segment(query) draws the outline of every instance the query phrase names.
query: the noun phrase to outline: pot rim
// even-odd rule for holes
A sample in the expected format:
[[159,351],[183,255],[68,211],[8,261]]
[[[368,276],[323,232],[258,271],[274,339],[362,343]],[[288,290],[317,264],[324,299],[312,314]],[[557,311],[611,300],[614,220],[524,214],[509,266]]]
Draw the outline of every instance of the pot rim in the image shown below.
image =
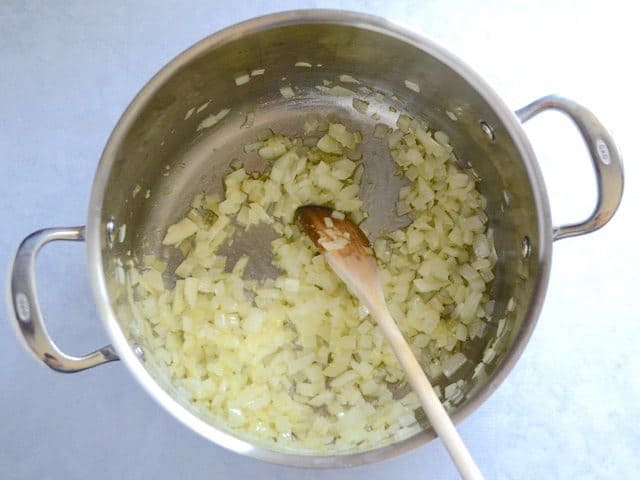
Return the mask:
[[161,86],[180,68],[205,52],[225,44],[241,36],[284,26],[306,23],[344,25],[372,31],[398,39],[433,56],[448,66],[472,85],[479,94],[489,103],[502,122],[522,157],[534,196],[538,229],[538,273],[524,322],[511,348],[496,367],[490,380],[451,417],[456,424],[462,421],[480,406],[502,383],[521,355],[535,327],[547,289],[551,259],[552,233],[550,210],[543,178],[530,143],[517,117],[487,83],[463,62],[420,33],[379,17],[351,11],[315,9],[281,12],[253,18],[223,29],[201,40],[178,55],[165,66],[140,90],[119,119],[105,146],[96,171],[90,198],[86,230],[87,260],[92,288],[101,320],[120,358],[142,387],[165,409],[181,422],[205,438],[231,451],[272,463],[290,466],[323,468],[346,467],[376,462],[410,451],[426,443],[435,437],[433,430],[423,431],[402,441],[361,453],[330,455],[297,454],[271,450],[254,445],[201,420],[171,397],[152,377],[135,354],[119,325],[109,299],[101,257],[102,226],[100,216],[108,178],[120,144],[138,114]]

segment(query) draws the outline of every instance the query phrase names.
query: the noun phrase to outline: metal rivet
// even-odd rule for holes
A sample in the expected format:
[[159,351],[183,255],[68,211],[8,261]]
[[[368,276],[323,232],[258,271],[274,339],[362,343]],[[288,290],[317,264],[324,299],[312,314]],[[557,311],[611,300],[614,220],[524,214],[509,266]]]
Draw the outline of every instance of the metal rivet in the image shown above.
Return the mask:
[[132,350],[135,355],[142,360],[144,360],[145,357],[144,352],[140,346],[136,343],[135,342],[132,346]]
[[522,244],[522,256],[525,260],[529,258],[531,254],[532,249],[530,240],[528,236],[524,236]]
[[496,137],[495,138],[495,133],[493,128],[490,124],[483,120],[480,120],[479,123],[483,132],[491,142],[494,142]]
[[19,319],[23,322],[28,323],[31,321],[31,308],[29,300],[26,294],[22,292],[18,292],[14,298],[14,302],[16,307],[16,311]]
[[107,244],[109,248],[112,248],[115,238],[116,223],[114,218],[110,218],[106,223],[105,226],[106,234],[106,238]]

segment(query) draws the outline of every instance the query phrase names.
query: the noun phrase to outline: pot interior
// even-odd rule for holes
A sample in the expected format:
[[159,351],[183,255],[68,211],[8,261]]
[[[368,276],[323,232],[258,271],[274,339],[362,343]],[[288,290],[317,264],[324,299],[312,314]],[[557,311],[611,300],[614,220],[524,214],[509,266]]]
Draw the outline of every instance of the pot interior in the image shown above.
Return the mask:
[[[526,332],[533,294],[538,282],[540,231],[534,188],[525,160],[499,116],[477,87],[446,64],[440,51],[396,30],[383,31],[383,23],[369,24],[301,19],[294,25],[287,21],[247,23],[208,38],[175,60],[145,87],[122,118],[102,158],[99,174],[107,176],[99,207],[102,261],[114,314],[131,345],[137,344],[144,354],[142,362],[153,378],[183,406],[204,422],[215,423],[172,384],[154,358],[153,329],[148,325],[140,325],[131,309],[126,286],[119,282],[116,270],[130,259],[138,260],[150,253],[166,256],[170,264],[177,264],[176,253],[163,250],[161,242],[167,227],[183,217],[196,193],[223,192],[222,178],[231,171],[229,162],[237,158],[249,164],[256,161],[256,153],[245,154],[243,146],[256,141],[257,133],[266,128],[292,136],[299,133],[305,114],[335,115],[349,128],[363,133],[362,148],[365,180],[361,195],[370,216],[365,224],[374,236],[383,228],[391,231],[402,224],[393,213],[401,180],[396,176],[388,151],[371,138],[376,124],[383,123],[393,127],[399,114],[405,113],[449,134],[459,164],[478,173],[480,192],[487,198],[487,212],[498,256],[491,292],[496,307],[482,337],[466,343],[463,350],[469,361],[453,378],[431,378],[441,388],[460,379],[464,395],[450,405],[452,412],[473,408],[480,393],[492,390],[506,355]],[[369,96],[357,91],[357,97],[371,102],[367,116],[353,109],[351,96],[336,96],[315,88],[326,80],[336,83],[341,74],[351,75],[373,91]],[[259,229],[250,230],[227,251],[231,266],[241,254],[268,251],[270,238]],[[230,110],[223,120],[211,128],[197,129],[203,120],[225,109]],[[269,262],[259,262],[248,274],[258,279],[270,275]],[[254,76],[244,85],[236,86],[235,78],[261,68],[265,74]],[[279,90],[284,86],[293,86],[297,95],[292,99],[284,99]],[[249,112],[256,113],[252,128],[241,128]],[[433,437],[422,415],[423,428],[422,440]],[[405,80],[419,84],[419,93],[407,87]],[[176,279],[168,273],[164,282],[171,286]],[[386,443],[413,441],[409,439],[389,439]],[[296,62],[307,62],[311,67],[295,67]],[[229,431],[225,425],[214,425],[218,430]],[[375,91],[384,94],[374,101]],[[124,224],[127,231],[119,238]]]

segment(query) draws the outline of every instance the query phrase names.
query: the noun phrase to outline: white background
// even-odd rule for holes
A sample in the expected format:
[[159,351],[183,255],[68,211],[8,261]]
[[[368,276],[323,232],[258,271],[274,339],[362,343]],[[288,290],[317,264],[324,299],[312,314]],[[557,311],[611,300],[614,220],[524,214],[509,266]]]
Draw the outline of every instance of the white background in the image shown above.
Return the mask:
[[[303,2],[299,1],[144,1],[58,2],[5,0],[0,3],[0,271],[6,271],[11,254],[23,236],[40,227],[83,224],[95,166],[111,129],[132,97],[159,68],[192,43],[225,26],[267,12],[304,7],[330,7],[366,11],[419,29],[474,67],[514,109],[546,93],[559,92],[593,109],[613,132],[626,157],[626,195],[616,218],[599,233],[556,243],[549,291],[538,326],[526,351],[506,382],[460,429],[487,479],[631,479],[640,477],[640,383],[638,290],[638,183],[640,176],[638,137],[638,15],[622,2],[360,1]],[[75,375],[57,374],[36,363],[18,344],[4,309],[0,311],[0,479],[165,479],[188,478],[451,479],[457,476],[438,441],[391,461],[349,470],[311,471],[268,465],[229,453],[203,440],[172,419],[141,390],[123,366],[117,363]],[[107,342],[92,302],[82,244],[56,244],[43,251],[38,268],[40,293],[50,330],[63,348],[78,355]],[[546,176],[555,224],[581,219],[591,211],[595,195],[594,177],[584,148],[575,129],[560,114],[548,113],[525,125]]]

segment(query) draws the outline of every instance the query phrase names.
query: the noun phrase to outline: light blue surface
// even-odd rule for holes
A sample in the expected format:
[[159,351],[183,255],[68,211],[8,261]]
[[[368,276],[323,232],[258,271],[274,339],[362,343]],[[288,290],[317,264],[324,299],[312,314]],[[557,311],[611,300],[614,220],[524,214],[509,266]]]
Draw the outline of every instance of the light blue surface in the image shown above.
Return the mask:
[[[624,203],[613,222],[597,234],[556,243],[549,291],[539,324],[526,351],[506,382],[459,430],[488,479],[631,479],[640,477],[640,381],[638,291],[638,211],[639,207],[638,86],[636,45],[640,44],[634,13],[621,2],[528,2],[518,6],[513,2],[388,1],[270,2],[163,1],[43,2],[3,0],[0,9],[0,271],[7,271],[10,255],[24,235],[43,226],[83,224],[95,165],[112,127],[132,97],[159,68],[190,44],[223,27],[261,13],[306,6],[350,8],[385,16],[421,30],[476,68],[513,109],[554,90],[584,103],[598,113],[613,132],[625,153],[627,182]],[[454,479],[456,474],[438,441],[394,460],[349,470],[305,471],[264,464],[225,451],[194,435],[159,408],[118,363],[75,375],[60,375],[36,363],[20,346],[8,324],[4,307],[0,312],[0,479],[219,479],[224,478],[307,479]],[[57,244],[44,250],[38,268],[40,293],[52,335],[71,353],[82,353],[108,342],[96,315],[88,282],[82,244]],[[585,149],[568,121],[555,114],[544,114],[526,126],[547,179],[555,223],[579,219],[592,209],[595,188]]]

